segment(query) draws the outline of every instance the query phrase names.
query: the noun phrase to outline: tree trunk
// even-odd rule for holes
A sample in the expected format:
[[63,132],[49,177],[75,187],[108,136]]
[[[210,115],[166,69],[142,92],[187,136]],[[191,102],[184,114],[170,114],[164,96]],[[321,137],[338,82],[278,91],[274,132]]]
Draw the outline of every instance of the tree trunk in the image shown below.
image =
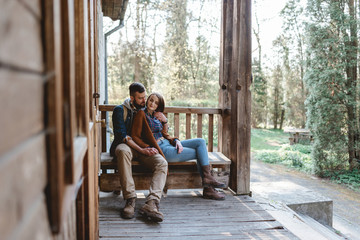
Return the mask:
[[358,45],[357,36],[357,31],[356,18],[355,13],[354,0],[350,0],[346,3],[348,3],[350,19],[351,19],[350,26],[350,41],[346,42],[347,48],[346,54],[347,56],[347,65],[346,69],[347,77],[347,89],[349,90],[349,94],[347,103],[348,123],[348,149],[350,169],[353,169],[356,165],[357,161],[356,156],[356,151],[355,147],[357,143],[356,142],[356,137],[359,131],[358,126],[358,120],[356,116],[357,88],[357,61],[358,63],[357,54],[357,49]]

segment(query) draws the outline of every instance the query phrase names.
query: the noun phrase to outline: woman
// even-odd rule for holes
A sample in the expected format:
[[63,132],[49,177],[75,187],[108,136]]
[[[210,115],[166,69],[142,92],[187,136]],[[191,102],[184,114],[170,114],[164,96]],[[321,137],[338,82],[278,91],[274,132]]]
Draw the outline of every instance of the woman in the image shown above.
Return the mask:
[[[165,117],[162,113],[165,107],[165,103],[163,97],[157,93],[152,93],[147,100],[145,110],[142,110],[137,113],[134,119],[131,136],[136,143],[141,147],[154,147],[158,149],[160,154],[163,154],[168,162],[181,162],[193,159],[197,159],[197,163],[200,174],[202,178],[203,190],[203,197],[208,199],[221,200],[225,200],[225,195],[215,190],[214,188],[221,188],[225,187],[225,184],[219,182],[211,175],[207,149],[204,139],[199,138],[195,139],[190,139],[181,141],[176,138],[170,137],[167,131],[167,121]],[[149,133],[151,130],[152,136]]]

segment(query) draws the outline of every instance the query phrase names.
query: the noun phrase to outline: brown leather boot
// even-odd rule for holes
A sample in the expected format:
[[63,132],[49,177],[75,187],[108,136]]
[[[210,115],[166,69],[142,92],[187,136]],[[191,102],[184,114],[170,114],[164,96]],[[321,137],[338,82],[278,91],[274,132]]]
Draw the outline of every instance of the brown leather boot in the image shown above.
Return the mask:
[[125,219],[129,219],[134,218],[135,206],[136,198],[130,198],[126,200],[126,202],[125,206],[121,212],[121,217]]
[[225,194],[219,192],[215,189],[212,187],[204,187],[203,190],[203,198],[207,199],[220,200],[225,200]]
[[155,200],[149,200],[143,205],[139,211],[139,213],[146,217],[155,222],[162,222],[163,220],[163,215],[159,210],[159,202]]
[[211,165],[201,166],[203,174],[202,184],[203,182],[203,187],[211,187],[211,186],[215,188],[224,188],[227,186],[223,183],[219,182],[211,175],[210,166]]

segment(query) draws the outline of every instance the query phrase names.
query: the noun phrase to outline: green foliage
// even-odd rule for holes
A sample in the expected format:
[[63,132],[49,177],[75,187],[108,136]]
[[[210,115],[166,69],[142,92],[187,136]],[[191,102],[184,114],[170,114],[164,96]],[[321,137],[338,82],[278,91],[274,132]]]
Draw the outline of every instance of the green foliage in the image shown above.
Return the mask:
[[307,63],[308,67],[305,77],[305,82],[309,92],[306,102],[307,112],[307,124],[314,135],[314,140],[312,156],[315,160],[316,166],[315,172],[319,175],[323,175],[325,171],[330,170],[343,169],[348,167],[350,146],[356,144],[352,135],[354,132],[358,132],[358,120],[355,121],[353,113],[356,112],[356,90],[353,86],[357,80],[351,78],[351,66],[357,62],[348,60],[352,58],[352,54],[357,54],[357,48],[349,46],[349,32],[352,25],[350,18],[344,8],[345,2],[341,1],[319,4],[319,1],[314,0],[310,0],[307,8],[311,19],[307,25],[307,33],[308,55]]
[[121,29],[118,42],[113,44],[112,52],[108,57],[109,103],[118,104],[128,97],[128,85],[134,81],[138,81],[144,84],[147,89],[148,93],[155,91],[161,93],[169,105],[173,106],[178,103],[184,106],[203,106],[218,107],[219,75],[218,59],[219,53],[219,41],[214,42],[214,39],[219,39],[220,31],[220,12],[214,11],[219,14],[210,14],[215,5],[220,7],[220,2],[213,0],[201,0],[197,1],[189,0],[170,0],[168,1],[139,1],[129,4],[127,11],[125,28]]
[[276,163],[299,169],[299,170],[311,173],[313,170],[313,163],[310,156],[308,146],[297,147],[299,149],[293,148],[290,146],[285,145],[278,150],[262,150],[256,151],[254,155],[254,159],[262,161],[269,163]]
[[267,90],[268,84],[266,79],[261,69],[260,62],[258,61],[254,61],[253,66],[253,84],[251,85],[252,97],[252,112],[251,116],[252,126],[255,128],[260,126],[260,125],[264,126],[267,124],[265,124],[267,120],[267,97],[268,99]]
[[360,169],[355,169],[351,171],[347,170],[337,171],[333,172],[327,171],[324,172],[324,177],[328,177],[329,178],[337,183],[346,185],[346,186],[355,191],[360,192]]
[[282,131],[284,130],[264,129],[252,129],[251,137],[251,149],[255,160],[263,161],[269,163],[283,164],[289,167],[293,167],[309,173],[313,172],[313,168],[314,164],[311,158],[312,145],[305,145],[299,144],[293,145],[289,145],[289,139],[288,141],[289,134]]

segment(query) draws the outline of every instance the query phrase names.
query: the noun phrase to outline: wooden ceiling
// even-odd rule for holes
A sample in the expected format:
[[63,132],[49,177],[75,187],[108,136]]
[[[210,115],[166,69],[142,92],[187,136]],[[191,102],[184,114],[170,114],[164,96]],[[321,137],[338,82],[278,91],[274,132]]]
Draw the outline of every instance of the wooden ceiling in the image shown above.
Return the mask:
[[103,15],[106,16],[110,17],[113,21],[120,20],[121,22],[124,18],[125,13],[128,2],[128,0],[102,0],[102,3]]

